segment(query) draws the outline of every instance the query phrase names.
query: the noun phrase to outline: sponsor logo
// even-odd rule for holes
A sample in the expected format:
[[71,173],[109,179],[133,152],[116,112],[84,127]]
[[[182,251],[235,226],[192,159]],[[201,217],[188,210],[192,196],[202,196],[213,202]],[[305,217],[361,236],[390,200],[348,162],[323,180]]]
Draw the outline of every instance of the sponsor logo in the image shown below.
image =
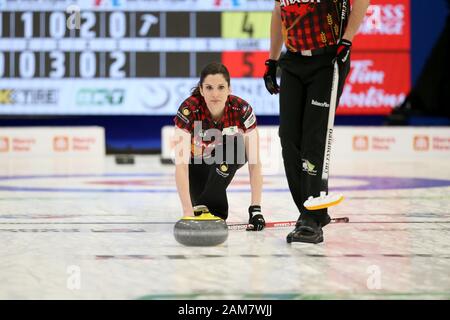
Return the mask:
[[322,102],[322,103],[317,101],[313,99],[311,103],[312,103],[312,105],[320,107],[329,108],[330,106],[330,104],[326,102]]
[[415,151],[428,151],[430,148],[430,140],[428,136],[424,136],[423,135],[419,136],[414,136],[413,141],[413,147]]
[[58,102],[58,90],[48,89],[0,89],[0,105],[56,105]]
[[385,136],[381,137],[377,136],[373,136],[371,141],[372,147],[371,145],[372,150],[383,151],[391,151],[396,142],[396,138],[392,136]]
[[239,128],[236,126],[229,126],[231,127],[227,127],[222,130],[222,133],[225,135],[234,135],[238,133],[239,133]]
[[0,104],[13,104],[12,98],[12,94],[13,90],[0,90]]
[[142,104],[145,108],[154,110],[166,108],[170,101],[171,97],[175,95],[169,88],[161,84],[156,86],[146,86],[146,90],[142,90],[140,99]]
[[407,10],[404,4],[388,4],[384,5],[370,5],[367,11],[364,21],[359,30],[360,33],[366,35],[402,35],[407,22],[405,19]]
[[381,70],[376,70],[372,69],[374,62],[373,60],[356,60],[352,62],[352,72],[349,78],[349,82],[353,84],[383,84],[385,79],[385,72]]
[[73,138],[72,136],[72,149],[73,151],[82,152],[90,151],[92,147],[96,142],[96,138],[91,136],[82,137],[78,136],[74,136]]
[[[404,100],[406,96],[405,92],[393,93],[386,92],[383,88],[387,86],[385,81],[386,76],[384,71],[372,69],[374,62],[373,60],[356,60],[352,62],[352,71],[348,78],[347,84],[344,88],[340,104],[350,108],[361,107],[375,108],[380,107],[388,107],[393,108],[401,104]],[[354,92],[354,87],[358,87],[361,90],[358,92]]]
[[450,151],[450,137],[446,136],[434,136],[432,140],[432,147],[434,151]]
[[65,152],[69,150],[69,138],[66,136],[55,136],[53,139],[53,147],[54,151],[59,152]]
[[308,174],[312,176],[316,176],[317,174],[317,170],[315,170],[315,165],[310,162],[310,161],[306,159],[302,159],[302,167],[303,171],[308,173]]
[[124,101],[125,95],[125,89],[117,89],[95,88],[82,88],[77,92],[76,97],[76,101],[77,105],[83,106],[92,105],[109,105],[107,106],[116,105],[122,105]]
[[393,136],[353,136],[353,150],[356,151],[391,151],[396,143],[396,138]]
[[252,112],[248,118],[244,121],[244,125],[247,129],[248,128],[255,124],[256,120],[256,116],[254,115],[253,110]]
[[367,151],[369,148],[369,140],[368,136],[354,136],[353,139],[353,150],[356,151]]
[[18,152],[28,152],[32,151],[33,144],[34,145],[36,145],[36,140],[37,139],[24,137],[25,138],[19,137],[21,138],[12,138],[11,145],[11,151]]
[[0,152],[8,152],[9,150],[9,138],[7,137],[0,137]]

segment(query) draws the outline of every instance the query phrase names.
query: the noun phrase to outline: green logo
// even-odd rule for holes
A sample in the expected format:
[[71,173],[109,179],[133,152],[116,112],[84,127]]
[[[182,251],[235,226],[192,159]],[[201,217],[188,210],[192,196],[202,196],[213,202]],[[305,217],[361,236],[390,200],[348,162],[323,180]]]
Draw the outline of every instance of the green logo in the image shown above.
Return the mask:
[[110,106],[115,106],[122,105],[124,101],[125,95],[125,89],[117,89],[95,88],[83,88],[78,91],[76,97],[76,104],[82,106],[94,105],[95,106],[101,106],[105,105]]

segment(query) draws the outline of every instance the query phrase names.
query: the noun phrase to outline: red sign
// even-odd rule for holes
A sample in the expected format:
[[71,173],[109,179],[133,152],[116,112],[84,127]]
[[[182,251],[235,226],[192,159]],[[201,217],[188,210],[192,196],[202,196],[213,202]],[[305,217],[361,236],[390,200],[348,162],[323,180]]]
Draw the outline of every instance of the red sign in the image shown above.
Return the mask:
[[354,50],[374,50],[378,51],[391,50],[410,50],[410,0],[372,0],[363,23],[354,39]]
[[268,59],[269,53],[265,51],[261,52],[244,52],[228,51],[222,53],[222,62],[228,69],[232,78],[251,77],[255,78],[259,78],[263,77],[265,69],[265,60]]
[[351,70],[346,82],[337,112],[337,114],[370,114],[385,115],[390,113],[392,109],[402,103],[410,89],[410,55],[407,53],[359,53],[353,52],[352,58]]
[[[411,87],[410,54],[410,0],[372,0],[363,23],[353,41],[354,45],[352,53],[352,68],[344,88],[337,114],[344,115],[356,115],[360,114],[375,115],[386,115],[391,113],[393,108],[398,106],[403,102]],[[232,78],[246,77],[261,78],[265,69],[264,62],[268,57],[268,52],[222,52],[222,61],[228,68]]]

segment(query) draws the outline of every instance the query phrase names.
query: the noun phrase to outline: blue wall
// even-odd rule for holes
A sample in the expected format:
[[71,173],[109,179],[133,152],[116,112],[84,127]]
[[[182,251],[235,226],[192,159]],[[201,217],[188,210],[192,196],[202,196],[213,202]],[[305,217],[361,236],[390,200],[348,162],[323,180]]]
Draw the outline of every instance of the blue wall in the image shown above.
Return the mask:
[[415,83],[432,48],[440,35],[445,23],[446,18],[449,12],[447,7],[446,0],[411,0],[411,21],[412,27],[411,32],[412,36],[411,43],[411,54],[412,58],[411,62],[412,76],[412,83]]

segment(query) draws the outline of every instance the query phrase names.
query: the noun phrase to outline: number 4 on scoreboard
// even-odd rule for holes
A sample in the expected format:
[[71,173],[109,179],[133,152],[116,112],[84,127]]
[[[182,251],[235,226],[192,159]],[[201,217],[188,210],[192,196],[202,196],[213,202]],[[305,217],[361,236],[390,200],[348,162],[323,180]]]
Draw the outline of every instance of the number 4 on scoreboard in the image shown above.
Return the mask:
[[270,33],[268,26],[270,25],[271,17],[271,12],[223,12],[221,16],[221,29],[222,38],[233,39],[269,39]]
[[245,33],[248,33],[249,37],[249,38],[253,38],[254,31],[253,26],[253,25],[249,20],[249,15],[247,11],[244,16],[242,27],[242,31]]

